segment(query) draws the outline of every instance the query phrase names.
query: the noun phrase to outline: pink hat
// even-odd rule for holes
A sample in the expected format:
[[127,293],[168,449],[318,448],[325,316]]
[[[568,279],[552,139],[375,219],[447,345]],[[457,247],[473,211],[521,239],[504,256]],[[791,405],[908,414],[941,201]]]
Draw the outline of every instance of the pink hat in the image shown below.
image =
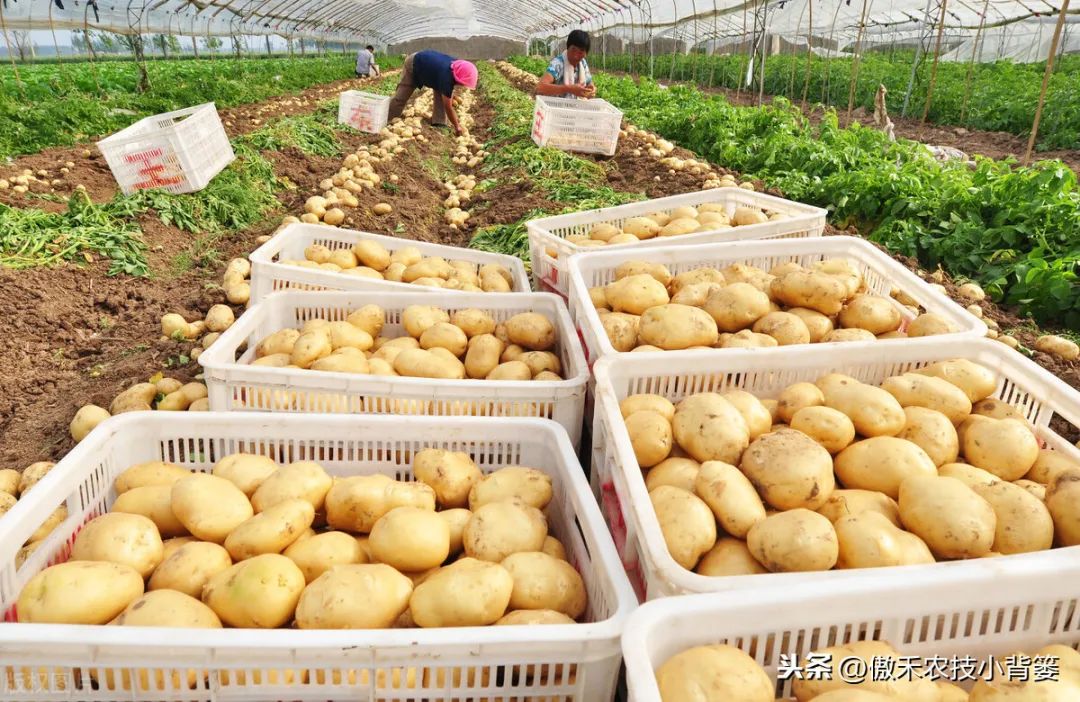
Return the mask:
[[478,72],[476,66],[471,62],[464,60],[454,60],[451,64],[452,74],[456,82],[461,84],[470,89],[475,89],[478,81]]

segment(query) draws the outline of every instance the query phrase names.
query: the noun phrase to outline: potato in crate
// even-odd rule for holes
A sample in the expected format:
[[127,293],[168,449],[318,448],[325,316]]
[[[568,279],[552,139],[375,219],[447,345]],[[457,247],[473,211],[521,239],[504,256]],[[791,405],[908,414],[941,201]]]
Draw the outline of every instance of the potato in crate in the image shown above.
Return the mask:
[[468,699],[556,699],[562,702],[612,702],[620,666],[619,637],[634,600],[564,430],[549,420],[193,413],[178,417],[142,411],[108,419],[72,450],[0,522],[0,601],[7,623],[0,625],[0,698],[7,700],[186,700],[190,701],[395,699],[440,702]]

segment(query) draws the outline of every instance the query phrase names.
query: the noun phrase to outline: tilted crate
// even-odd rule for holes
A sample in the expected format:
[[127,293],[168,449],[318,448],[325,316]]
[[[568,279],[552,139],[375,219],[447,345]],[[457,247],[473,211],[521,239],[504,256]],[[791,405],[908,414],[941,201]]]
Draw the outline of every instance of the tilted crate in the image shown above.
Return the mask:
[[362,91],[350,90],[341,93],[339,99],[338,122],[350,126],[359,131],[374,134],[380,132],[387,124],[391,97]]

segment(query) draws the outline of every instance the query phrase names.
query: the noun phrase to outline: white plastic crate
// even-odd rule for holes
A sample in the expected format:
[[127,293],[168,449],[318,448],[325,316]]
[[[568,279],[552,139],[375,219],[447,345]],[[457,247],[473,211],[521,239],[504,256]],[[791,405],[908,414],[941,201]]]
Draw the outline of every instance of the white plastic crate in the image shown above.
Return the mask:
[[598,154],[610,156],[615,153],[620,135],[622,112],[606,101],[598,98],[583,100],[546,96],[535,96],[532,131],[533,142],[542,147],[548,146],[564,150]]
[[[970,658],[989,667],[992,656],[1003,667],[1008,656],[1021,652],[1030,655],[1049,644],[1080,646],[1080,598],[1075,584],[1080,580],[1080,560],[1073,556],[1059,561],[1001,558],[967,562],[962,569],[905,573],[895,582],[817,584],[789,590],[748,591],[721,596],[693,595],[648,602],[631,614],[622,639],[630,702],[661,702],[654,671],[671,657],[694,646],[726,644],[740,648],[762,665],[777,686],[777,699],[790,699],[792,680],[778,680],[782,657],[804,667],[809,652],[864,639],[887,641],[902,655],[926,662]],[[974,683],[970,680],[954,681],[966,690]],[[937,679],[948,681],[936,664]]]
[[[619,638],[626,617],[636,603],[564,431],[548,420],[506,419],[271,415],[247,413],[137,413],[110,418],[75,448],[0,522],[0,601],[7,620],[12,622],[18,593],[33,574],[68,557],[74,536],[86,521],[106,511],[117,497],[112,485],[117,475],[134,463],[162,459],[193,470],[208,471],[218,459],[238,451],[267,455],[280,463],[314,459],[335,476],[380,473],[410,481],[412,453],[428,446],[469,453],[485,473],[513,463],[538,468],[553,477],[554,497],[547,510],[550,531],[565,544],[569,560],[583,576],[590,601],[582,625],[375,630],[205,630],[23,624],[0,624],[0,698],[7,700],[183,700],[205,702],[233,700],[396,700],[411,702],[491,698],[546,699],[574,702],[611,701],[620,668]],[[60,504],[66,504],[70,515],[16,572],[14,560],[18,548]],[[143,676],[150,688],[124,690],[122,680],[134,681]],[[415,686],[391,678],[414,676]],[[187,672],[201,671],[188,686]]]
[[[582,426],[584,397],[589,373],[579,341],[561,298],[544,293],[463,293],[435,301],[428,292],[307,292],[285,291],[271,294],[249,309],[199,358],[213,411],[260,410],[287,412],[435,415],[517,416],[551,418],[565,427],[574,446],[578,445]],[[449,380],[408,377],[393,377],[252,366],[256,345],[264,337],[283,328],[299,328],[312,317],[341,322],[353,311],[367,304],[379,305],[386,312],[385,336],[406,335],[399,319],[409,305],[434,305],[449,312],[473,307],[490,313],[499,322],[521,312],[532,311],[544,315],[555,325],[557,336],[555,352],[560,358],[564,381]]]
[[[526,223],[529,241],[533,279],[535,289],[556,292],[567,298],[569,294],[569,275],[566,262],[574,253],[627,252],[663,247],[760,239],[820,237],[824,230],[827,213],[824,209],[736,187],[711,189],[637,202],[624,205],[536,219]],[[621,227],[626,219],[658,212],[669,213],[677,207],[696,206],[706,203],[722,203],[730,217],[738,206],[751,206],[787,215],[786,219],[714,230],[674,237],[657,237],[639,242],[591,248],[583,248],[565,240],[570,235],[586,235],[595,224],[606,223]]]
[[197,106],[144,118],[97,143],[122,191],[126,195],[141,189],[159,188],[174,193],[188,193],[201,190],[236,157],[213,102]]
[[359,131],[373,134],[381,131],[387,124],[391,97],[362,91],[350,90],[341,93],[339,99],[338,122],[350,126]]
[[[1054,414],[1080,428],[1080,393],[1020,354],[989,338],[927,337],[896,344],[808,346],[764,349],[731,349],[720,355],[702,352],[670,352],[666,354],[627,354],[604,358],[595,365],[596,403],[593,425],[592,482],[619,551],[639,596],[648,599],[693,593],[755,589],[763,586],[794,587],[808,582],[890,578],[901,584],[913,573],[963,570],[974,560],[905,567],[721,577],[702,576],[682,568],[672,558],[665,543],[619,409],[620,400],[635,393],[656,393],[676,402],[694,393],[742,389],[763,398],[776,398],[785,387],[799,381],[813,382],[828,372],[845,373],[865,383],[877,384],[885,378],[939,361],[962,357],[983,365],[997,374],[1000,384],[994,396],[1017,407],[1051,449],[1061,451],[1080,462],[1080,451],[1049,428]],[[995,562],[1015,559],[1035,564],[1080,559],[1080,546],[1037,553],[996,558]]]
[[[888,299],[901,314],[903,327],[914,318],[904,306],[890,297],[890,291],[898,289],[911,296],[926,311],[940,315],[952,325],[957,335],[972,337],[985,337],[987,330],[985,323],[943,294],[936,291],[908,269],[866,240],[857,237],[831,236],[788,241],[750,241],[650,249],[647,253],[631,251],[601,252],[570,257],[569,269],[571,292],[569,302],[571,316],[582,337],[587,359],[590,365],[599,357],[618,354],[603,328],[600,317],[588,294],[589,288],[614,282],[616,268],[625,261],[642,260],[665,265],[672,275],[707,267],[721,269],[736,263],[755,266],[766,271],[779,264],[794,262],[806,267],[824,259],[844,258],[852,262],[863,276],[869,292]],[[824,347],[834,347],[844,344],[903,344],[907,339],[890,339],[870,342],[830,342]]]
[[279,260],[304,260],[304,248],[314,244],[322,245],[332,250],[349,249],[359,241],[370,240],[378,242],[391,252],[409,246],[416,247],[424,257],[438,256],[448,260],[462,260],[479,265],[498,264],[509,270],[514,281],[513,292],[531,292],[530,281],[522,261],[518,257],[429,243],[316,224],[295,223],[286,226],[248,256],[252,266],[250,304],[255,303],[270,293],[281,290],[390,290],[458,294],[456,291],[367,278],[336,272],[283,264]]

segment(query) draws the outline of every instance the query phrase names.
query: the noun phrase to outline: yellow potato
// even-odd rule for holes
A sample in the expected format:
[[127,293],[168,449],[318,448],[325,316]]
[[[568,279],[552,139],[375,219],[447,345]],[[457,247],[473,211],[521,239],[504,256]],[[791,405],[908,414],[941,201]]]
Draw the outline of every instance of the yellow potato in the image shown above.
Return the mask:
[[1080,475],[1072,473],[1063,473],[1047,488],[1046,499],[1046,505],[1054,519],[1056,542],[1062,546],[1069,546],[1080,545]]
[[938,411],[943,414],[953,423],[958,423],[971,414],[972,406],[966,394],[959,388],[945,380],[939,378],[913,373],[907,373],[887,378],[881,383],[881,388],[893,395],[902,407],[922,407]]
[[990,504],[996,516],[995,536],[992,548],[995,552],[1005,555],[1051,549],[1054,536],[1054,524],[1047,506],[1039,499],[1020,486],[1004,481],[999,481],[991,485],[977,485],[970,488]]
[[333,350],[344,348],[354,348],[365,351],[371,348],[374,342],[372,337],[369,333],[346,321],[339,321],[330,323],[329,328],[331,344]]
[[755,395],[741,390],[732,390],[722,394],[722,397],[735,407],[743,417],[749,430],[749,434],[751,441],[769,431],[772,425],[772,417],[769,411]]
[[935,475],[915,475],[904,480],[900,485],[898,502],[902,523],[906,529],[923,539],[936,557],[947,559],[982,557],[990,552],[995,538],[996,516],[990,504],[959,480]]
[[772,281],[769,290],[773,299],[787,306],[805,308],[830,316],[839,313],[849,293],[843,282],[835,277],[819,272],[793,271]]
[[670,302],[676,304],[680,304],[703,308],[712,294],[724,288],[717,283],[707,282],[684,285],[676,294],[671,297]]
[[754,485],[767,503],[778,510],[791,510],[799,507],[814,511],[826,502],[835,487],[832,458],[826,449],[801,432],[789,429],[783,429],[763,435],[751,443],[742,456],[738,467]]
[[709,461],[701,464],[693,484],[693,492],[707,504],[725,532],[740,539],[744,539],[752,526],[766,518],[766,510],[758,493],[748,477],[736,467],[719,461]]
[[815,407],[824,405],[825,401],[823,392],[813,383],[799,382],[786,387],[778,397],[778,418],[785,422],[790,423],[797,412],[801,409],[808,407]]
[[873,341],[877,339],[872,333],[863,329],[855,328],[839,329],[828,332],[821,340],[822,343],[845,343],[852,342]]
[[768,572],[762,565],[755,560],[744,541],[730,537],[723,537],[718,539],[715,546],[701,558],[695,570],[700,575],[719,577],[737,575],[747,575],[764,574]]
[[651,307],[667,304],[670,300],[668,292],[664,285],[649,274],[638,274],[622,278],[608,284],[604,290],[605,298],[609,306],[613,311],[639,315]]
[[533,375],[528,366],[524,362],[515,360],[500,364],[491,371],[486,378],[488,380],[497,380],[524,381],[531,380]]
[[1001,480],[993,474],[986,471],[967,464],[952,462],[940,466],[938,470],[939,475],[945,477],[952,477],[957,479],[972,488],[978,485],[991,485]]
[[646,217],[631,217],[625,221],[622,227],[623,233],[632,235],[641,240],[653,238],[659,234],[660,230],[660,226],[656,221]]
[[111,415],[115,415],[130,411],[145,411],[151,409],[149,405],[159,392],[157,386],[151,383],[139,383],[125,390],[115,397],[108,408]]
[[898,497],[901,486],[906,480],[914,476],[937,477],[937,467],[931,458],[917,444],[898,438],[881,436],[855,442],[836,455],[834,468],[836,476],[846,487],[879,491],[894,499]]
[[413,586],[409,578],[385,564],[344,564],[336,566],[322,574],[303,590],[296,606],[296,625],[302,629],[389,629],[408,608]]
[[[471,510],[460,508],[442,510],[436,514],[447,524],[449,532],[450,552],[450,557],[455,557],[463,551],[464,547],[464,530],[472,515]],[[545,540],[545,548],[547,543]]]
[[473,510],[473,514],[463,533],[464,552],[469,558],[498,563],[511,554],[519,552],[540,551],[547,535],[547,519],[541,511],[518,498],[511,498],[485,504]]
[[784,312],[769,312],[754,323],[752,329],[755,333],[768,335],[774,338],[780,346],[810,343],[810,332],[800,317]]
[[603,316],[601,322],[609,341],[615,350],[619,352],[628,352],[638,346],[638,341],[640,318],[636,316],[622,313],[611,313]]
[[290,356],[291,364],[303,368],[308,368],[315,362],[324,357],[329,356],[333,349],[331,344],[329,331],[321,329],[301,334],[293,346]]
[[988,471],[1007,481],[1019,479],[1029,472],[1039,455],[1038,441],[1028,426],[1014,419],[995,420],[988,418],[982,418],[966,427],[961,442],[963,455],[970,464]]
[[790,420],[790,427],[805,434],[823,447],[831,454],[837,454],[849,446],[854,439],[856,432],[851,419],[841,412],[832,408],[821,406],[809,406],[798,410]]
[[13,469],[0,469],[0,493],[5,493],[14,496],[18,496],[18,489],[20,478],[20,473]]
[[834,523],[844,517],[857,515],[866,511],[872,511],[882,515],[897,527],[901,526],[898,506],[893,499],[877,491],[853,489],[839,489],[834,491],[828,500],[817,511]]
[[473,485],[468,498],[469,508],[474,511],[483,506],[493,502],[518,499],[526,504],[541,510],[549,504],[553,495],[553,485],[552,478],[540,470],[519,466],[507,466],[483,477]]
[[841,310],[838,316],[838,320],[841,326],[847,328],[858,328],[868,331],[875,336],[897,330],[900,326],[902,319],[899,311],[895,305],[887,298],[867,294],[857,295],[848,301]]
[[959,449],[959,442],[954,425],[947,416],[938,411],[919,406],[907,406],[904,411],[908,422],[896,438],[908,440],[921,447],[937,466],[953,463],[957,460]]
[[391,259],[391,254],[381,243],[371,240],[361,240],[352,246],[352,252],[358,261],[363,265],[371,268],[377,271],[383,271],[390,265]]
[[369,538],[369,548],[375,560],[393,567],[402,572],[418,572],[437,567],[449,557],[450,537],[448,524],[434,512],[421,508],[405,506],[392,509],[380,518],[372,528]]
[[839,549],[836,533],[831,522],[820,514],[801,508],[776,513],[757,523],[748,532],[747,545],[756,560],[771,572],[800,572],[830,570],[837,562]]
[[741,263],[737,263],[724,268],[722,272],[725,279],[729,284],[740,283],[746,283],[765,293],[769,293],[774,277],[758,267]]
[[171,485],[152,485],[133,489],[119,495],[112,507],[111,511],[115,513],[124,513],[140,515],[152,520],[161,537],[173,537],[187,535],[187,530],[174,514],[171,503]]
[[267,456],[241,453],[235,453],[223,458],[216,463],[213,469],[212,474],[230,481],[250,498],[265,479],[277,470],[277,464]]
[[433,306],[411,305],[404,310],[401,315],[401,322],[406,331],[411,337],[418,339],[429,328],[439,323],[449,323],[451,317],[446,312]]
[[160,461],[152,461],[132,466],[120,473],[114,482],[114,488],[118,495],[139,487],[143,487],[155,485],[172,485],[180,479],[192,475],[191,471],[172,464]]
[[70,560],[47,568],[31,578],[19,593],[17,604],[18,622],[23,623],[40,623],[105,625],[144,593],[143,579],[137,571],[129,566],[111,562]]
[[304,574],[289,558],[278,554],[262,554],[238,563],[216,574],[209,579],[202,593],[202,601],[210,607],[227,626],[242,628],[278,628],[292,620],[298,601],[305,586]]
[[650,492],[661,485],[669,485],[683,489],[690,492],[694,492],[696,479],[701,465],[692,459],[679,457],[670,457],[649,470],[645,477],[646,488]]
[[447,349],[456,357],[464,354],[468,345],[468,336],[458,327],[446,322],[441,322],[433,325],[425,330],[419,339],[421,348],[428,350],[438,347]]
[[303,499],[309,502],[315,511],[322,510],[326,495],[333,483],[332,479],[318,463],[311,461],[298,461],[281,467],[262,482],[252,495],[251,504],[255,512],[261,512],[281,502],[292,499]]
[[[884,680],[871,674],[853,676],[841,671],[848,670],[860,670],[873,671],[874,659],[880,660],[881,664],[894,663],[889,669],[901,671],[897,653],[887,642],[871,641],[853,641],[846,644],[821,649],[814,652],[815,656],[824,662],[821,675],[807,676],[793,681],[792,690],[798,702],[808,702],[812,700],[826,700],[830,702],[877,702],[882,697],[887,700],[903,700],[913,702],[941,702],[936,683],[929,679],[918,676],[919,670],[917,661],[913,676],[893,675]],[[865,697],[835,696],[847,692],[877,694],[876,698],[872,696]],[[860,668],[845,662],[852,659],[862,659]]]
[[997,387],[997,379],[994,373],[985,367],[966,359],[957,359],[938,362],[912,372],[940,378],[951,383],[965,392],[971,402],[975,403],[987,398],[995,392]]
[[91,520],[79,532],[72,545],[70,558],[75,561],[104,561],[129,566],[144,578],[150,575],[163,558],[163,545],[155,523],[143,515],[118,512],[103,514]]
[[397,507],[410,506],[434,511],[436,506],[436,492],[429,486],[422,483],[407,483],[395,481],[387,476],[378,474],[363,476],[353,476],[336,480],[326,495],[325,508],[328,525],[335,529],[350,532],[367,534],[384,514]]
[[665,460],[671,452],[673,441],[671,422],[661,414],[643,409],[625,418],[625,424],[640,468],[649,468]]
[[200,597],[204,586],[213,576],[233,566],[228,550],[218,544],[198,541],[191,541],[181,545],[166,557],[155,570],[148,581],[148,590],[174,590],[195,597]]
[[443,508],[463,507],[468,504],[469,494],[475,484],[483,478],[481,471],[465,452],[454,452],[438,449],[428,448],[419,452],[413,460],[413,469],[416,479],[432,487],[435,492],[438,503]]
[[773,682],[757,662],[743,651],[733,646],[724,644],[718,645],[699,646],[685,650],[667,659],[656,671],[656,681],[661,700],[668,702],[771,702],[774,698]]
[[1080,464],[1067,457],[1060,452],[1046,449],[1041,449],[1035,462],[1024,478],[1046,485],[1054,483],[1061,474],[1069,472],[1080,474]]
[[568,560],[565,548],[559,540],[549,535],[545,539],[541,552],[561,560]]
[[500,563],[513,578],[513,588],[508,606],[512,609],[551,610],[559,612],[573,619],[580,617],[585,611],[588,601],[584,582],[580,574],[567,562],[541,552],[511,554]]
[[518,345],[526,349],[536,351],[545,351],[554,347],[556,340],[556,333],[554,325],[548,318],[541,314],[533,312],[517,313],[505,322],[506,332],[510,343]]
[[615,279],[618,280],[628,277],[641,274],[649,274],[666,288],[671,282],[673,277],[667,267],[662,264],[639,260],[633,260],[620,263],[615,270]]
[[468,556],[438,570],[416,586],[409,601],[409,608],[416,625],[425,628],[467,626],[484,626],[493,624],[505,614],[513,591],[514,579],[500,563],[478,560]]
[[33,542],[43,540],[68,518],[68,512],[66,504],[61,506],[54,510],[30,537],[29,542]]
[[496,324],[494,318],[487,312],[477,309],[462,309],[451,314],[450,323],[460,328],[470,339],[476,336],[493,334]]
[[716,518],[706,503],[694,494],[674,487],[663,485],[650,492],[650,499],[666,544],[673,559],[686,570],[693,570],[702,556],[714,547],[717,537]]
[[486,333],[474,337],[469,340],[468,347],[465,357],[464,364],[467,376],[474,379],[484,379],[499,365],[499,359],[505,348],[504,343],[491,334]]
[[332,531],[319,534],[315,534],[308,538],[295,540],[282,554],[291,559],[300,569],[304,575],[305,581],[309,584],[325,572],[338,565],[364,564],[368,562],[367,553],[353,536],[340,531]]
[[908,336],[912,338],[952,333],[954,331],[951,324],[945,319],[939,315],[932,313],[923,313],[917,317],[908,325],[907,332]]
[[275,503],[238,526],[225,538],[224,545],[233,560],[237,562],[267,553],[281,553],[302,533],[312,526],[315,518],[315,511],[312,503],[305,499],[295,498]]
[[407,349],[397,354],[393,361],[393,369],[401,376],[456,380],[465,378],[465,366],[455,358],[446,358],[434,352],[420,349]]
[[905,564],[905,549],[901,530],[886,517],[879,512],[868,510],[856,514],[842,517],[833,523],[839,546],[839,555],[836,565],[838,569],[886,567]]
[[385,323],[385,312],[379,307],[373,304],[369,304],[362,307],[357,310],[350,313],[346,319],[346,321],[361,330],[365,332],[374,339],[379,336]]
[[111,623],[122,626],[206,628],[222,628],[221,621],[213,611],[199,600],[187,594],[171,590],[158,590],[145,593],[131,604]]
[[177,481],[171,488],[172,511],[191,534],[202,540],[222,544],[230,532],[252,516],[254,512],[248,498],[232,483],[222,478],[207,474],[194,474]]
[[838,410],[850,418],[858,434],[867,437],[894,436],[906,426],[907,419],[899,402],[890,394],[880,388],[861,383],[853,379],[832,374],[819,379],[817,385],[822,390],[825,400],[825,406]]
[[682,400],[678,405],[672,422],[675,441],[697,462],[715,460],[735,464],[749,444],[749,430],[743,417],[732,404],[716,393],[699,393]]
[[561,613],[550,610],[516,610],[510,612],[495,622],[495,626],[517,625],[542,625],[575,624],[574,620]]
[[727,283],[724,274],[714,268],[699,268],[680,273],[670,280],[668,287],[672,294],[677,294],[687,287],[704,283],[711,283],[719,286],[723,286]]
[[674,417],[675,407],[669,400],[660,395],[652,394],[638,394],[629,396],[620,403],[621,414],[625,418],[636,412],[646,410],[658,413],[670,420]]
[[818,343],[834,331],[834,325],[832,319],[816,311],[804,308],[794,307],[785,311],[800,318],[806,326],[810,334],[810,339],[811,343]]
[[733,283],[717,290],[708,297],[703,308],[715,321],[719,331],[732,333],[751,328],[756,321],[768,314],[770,309],[768,296],[763,292],[746,283]]

